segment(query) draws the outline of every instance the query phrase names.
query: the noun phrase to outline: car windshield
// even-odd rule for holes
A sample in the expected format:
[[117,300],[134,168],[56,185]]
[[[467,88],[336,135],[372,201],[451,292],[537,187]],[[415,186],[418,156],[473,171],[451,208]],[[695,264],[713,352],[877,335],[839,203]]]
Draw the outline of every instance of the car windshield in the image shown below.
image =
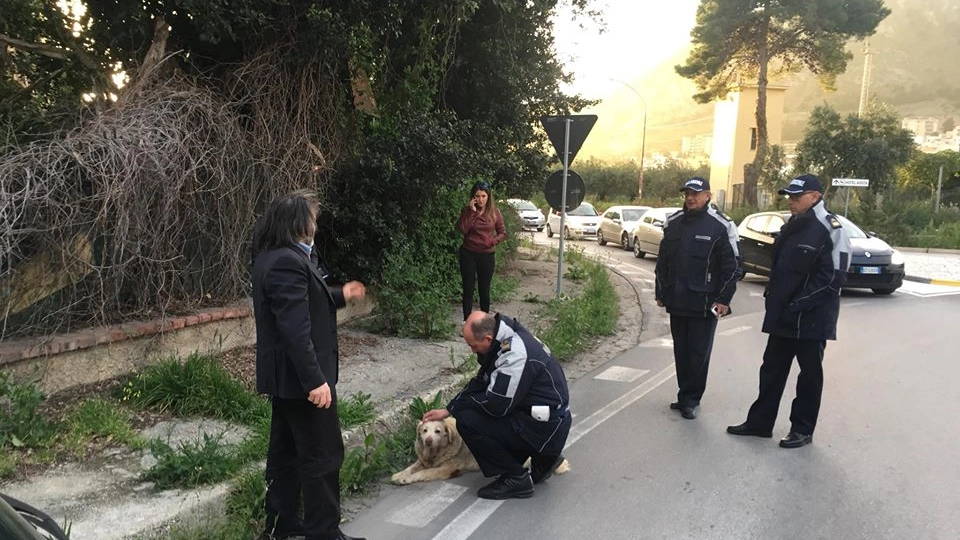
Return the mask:
[[646,210],[636,209],[624,209],[622,212],[622,221],[636,221],[640,220]]
[[861,229],[856,225],[846,218],[842,216],[837,216],[841,222],[845,231],[847,232],[848,237],[852,239],[861,238],[868,238],[869,236]]
[[579,207],[567,213],[567,215],[574,216],[597,216],[598,214],[593,206],[587,203],[582,203]]
[[514,207],[518,210],[528,211],[529,210],[537,210],[538,208],[532,203],[529,201],[523,200],[521,201],[517,201],[513,203]]

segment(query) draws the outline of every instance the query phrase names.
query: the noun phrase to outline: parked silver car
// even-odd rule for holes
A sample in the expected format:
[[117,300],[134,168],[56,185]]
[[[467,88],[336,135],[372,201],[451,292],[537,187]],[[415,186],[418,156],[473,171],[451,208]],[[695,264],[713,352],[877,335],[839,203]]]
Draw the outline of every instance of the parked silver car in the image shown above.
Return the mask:
[[667,217],[682,209],[678,207],[668,207],[666,208],[653,208],[645,212],[640,221],[633,231],[633,252],[636,258],[643,258],[648,252],[654,256],[658,255],[660,243],[663,238],[663,228]]
[[[564,230],[562,231],[566,239],[580,238],[584,236],[596,236],[599,219],[598,211],[589,203],[583,202],[580,206],[566,214],[564,221]],[[555,233],[559,233],[561,216],[559,211],[552,211],[547,219],[546,232],[548,237],[552,237]]]
[[616,242],[626,251],[632,250],[633,244],[633,238],[632,233],[646,211],[652,208],[647,206],[625,206],[621,205],[608,208],[601,217],[597,238],[598,243],[602,246],[610,242]]
[[544,230],[546,218],[538,207],[528,200],[518,199],[507,199],[505,202],[515,209],[519,215],[524,229],[534,229],[539,232]]

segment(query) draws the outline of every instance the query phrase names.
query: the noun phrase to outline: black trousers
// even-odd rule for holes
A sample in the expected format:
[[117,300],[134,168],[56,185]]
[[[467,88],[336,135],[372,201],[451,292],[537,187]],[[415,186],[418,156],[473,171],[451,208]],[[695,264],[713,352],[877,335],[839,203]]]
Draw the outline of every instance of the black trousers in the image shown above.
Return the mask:
[[337,537],[341,518],[339,472],[345,454],[339,423],[335,396],[333,405],[327,409],[318,408],[307,400],[290,400],[273,397],[271,429],[265,476],[267,487],[265,505],[267,516],[267,530],[282,532],[297,530],[300,524],[298,510],[302,499],[303,511],[302,527],[308,538],[328,539]]
[[[457,426],[459,434],[476,459],[484,475],[490,477],[505,474],[516,476],[524,473],[524,463],[527,458],[538,459],[542,458],[546,462],[551,463],[559,456],[559,452],[554,456],[547,456],[539,453],[539,448],[535,448],[520,436],[514,427],[509,415],[504,417],[494,417],[477,410],[465,410],[457,413]],[[562,449],[572,424],[572,416],[568,413],[554,435],[557,443],[549,446]]]
[[800,367],[796,388],[796,396],[792,403],[791,414],[791,431],[807,435],[813,434],[818,418],[823,386],[823,374],[822,363],[826,342],[822,340],[802,340],[770,335],[768,340],[759,374],[759,396],[750,408],[747,419],[747,423],[759,429],[772,429],[777,417],[779,405],[789,374],[794,356]]
[[692,317],[671,315],[670,322],[678,385],[677,401],[682,406],[693,407],[698,406],[705,391],[712,348],[718,320],[714,317]]
[[472,311],[473,306],[474,286],[476,284],[481,311],[490,312],[490,288],[495,267],[495,253],[480,253],[460,248],[459,253],[459,262],[463,288],[462,299],[463,317],[465,321]]

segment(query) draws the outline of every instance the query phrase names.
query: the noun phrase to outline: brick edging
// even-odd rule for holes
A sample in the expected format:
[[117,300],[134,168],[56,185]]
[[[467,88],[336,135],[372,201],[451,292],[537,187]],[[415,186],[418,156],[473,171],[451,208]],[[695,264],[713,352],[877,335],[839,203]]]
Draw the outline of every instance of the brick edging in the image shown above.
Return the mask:
[[163,317],[145,321],[130,322],[43,337],[26,338],[4,342],[0,347],[0,366],[24,360],[52,355],[75,350],[79,350],[130,339],[148,337],[214,321],[252,317],[252,307],[250,303],[245,303],[203,310],[190,315],[174,317]]

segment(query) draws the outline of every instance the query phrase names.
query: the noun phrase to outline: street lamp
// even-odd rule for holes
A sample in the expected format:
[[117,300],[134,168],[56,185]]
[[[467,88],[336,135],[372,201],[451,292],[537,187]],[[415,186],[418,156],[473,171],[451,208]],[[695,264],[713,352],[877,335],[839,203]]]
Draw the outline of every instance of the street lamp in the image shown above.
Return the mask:
[[621,80],[612,78],[609,80],[622,84],[631,90],[640,100],[643,105],[643,121],[640,162],[640,166],[638,192],[638,199],[642,199],[644,183],[644,165],[645,141],[647,118],[647,105],[644,98],[642,96],[633,86]]

